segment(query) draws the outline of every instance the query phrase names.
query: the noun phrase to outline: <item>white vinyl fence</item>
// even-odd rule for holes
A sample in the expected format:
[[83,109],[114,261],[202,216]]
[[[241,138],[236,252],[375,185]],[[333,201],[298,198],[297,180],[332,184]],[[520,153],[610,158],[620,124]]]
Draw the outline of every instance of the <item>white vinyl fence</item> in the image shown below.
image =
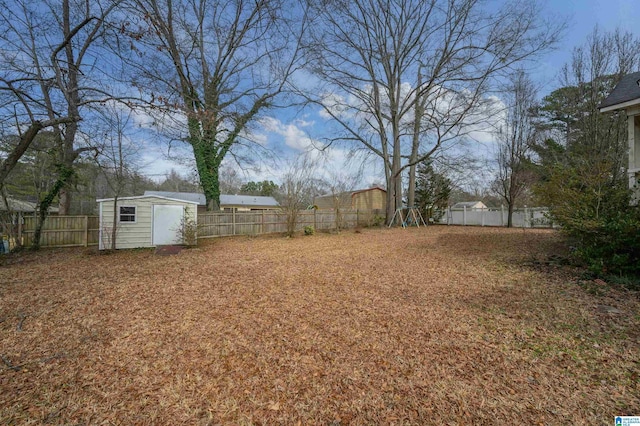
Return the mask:
[[[442,224],[453,225],[490,226],[506,226],[508,221],[508,210],[504,207],[496,209],[470,209],[465,207],[461,209],[453,209],[449,208],[444,211],[439,211],[436,217],[441,216],[437,222]],[[548,208],[544,207],[533,207],[529,208],[525,207],[524,209],[518,209],[514,210],[512,218],[512,224],[514,227],[537,228],[551,228],[556,226],[551,221],[548,215]]]

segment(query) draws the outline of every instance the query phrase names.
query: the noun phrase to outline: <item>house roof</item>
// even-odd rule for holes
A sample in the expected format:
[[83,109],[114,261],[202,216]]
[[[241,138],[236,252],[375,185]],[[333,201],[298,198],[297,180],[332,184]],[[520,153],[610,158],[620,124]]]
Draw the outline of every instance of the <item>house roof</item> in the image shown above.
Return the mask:
[[[139,199],[154,198],[159,198],[165,200],[181,202],[184,202],[192,204],[198,204],[197,202],[184,199],[153,194],[149,194],[145,193],[143,196],[138,196],[118,197],[118,201],[123,201]],[[99,203],[102,202],[113,201],[115,198],[106,198],[104,199],[98,199],[95,201]]]
[[639,85],[640,77],[640,72],[636,72],[624,76],[609,95],[605,98],[599,106],[600,112],[606,112],[624,108],[638,104],[640,104],[640,89]]
[[470,207],[474,207],[479,204],[486,207],[482,201],[470,201],[466,202],[459,202],[451,206],[451,208],[459,208]]
[[369,191],[374,190],[380,190],[386,193],[386,189],[377,186],[373,187],[359,190],[351,191],[352,195],[356,195],[355,194]]
[[315,198],[332,197],[337,196],[341,197],[346,196],[353,196],[359,193],[367,192],[373,190],[380,190],[384,192],[386,192],[387,191],[383,188],[377,186],[369,188],[356,190],[341,192],[336,194],[330,193],[315,197]]
[[[16,198],[7,197],[7,201],[10,211],[19,212],[32,212],[36,211],[37,207],[37,203],[15,199]],[[6,211],[7,207],[2,199],[0,197],[0,211]],[[49,207],[49,213],[58,213],[59,209],[56,207]]]
[[[220,202],[221,206],[235,206],[258,207],[278,207],[279,203],[272,197],[245,195],[236,195],[220,194]],[[197,203],[199,205],[206,205],[206,199],[204,194],[200,193],[173,192],[159,191],[145,191],[145,196],[148,195],[160,196]]]

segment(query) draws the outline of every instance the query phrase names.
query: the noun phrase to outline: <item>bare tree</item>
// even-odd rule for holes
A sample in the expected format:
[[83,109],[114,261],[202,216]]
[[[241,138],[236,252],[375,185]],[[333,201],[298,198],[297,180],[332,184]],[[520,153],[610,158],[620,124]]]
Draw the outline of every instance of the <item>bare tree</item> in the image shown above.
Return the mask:
[[[55,180],[54,173],[54,152],[56,145],[56,139],[54,134],[49,131],[40,131],[23,155],[10,174],[6,178],[3,183],[3,188],[7,194],[13,197],[34,197],[37,201],[41,199],[43,194],[47,193]],[[4,156],[15,148],[19,136],[15,135],[0,138],[0,155]]]
[[384,165],[387,188],[387,220],[391,219],[395,209],[402,206],[402,171],[427,159],[447,144],[453,143],[487,119],[493,103],[488,96],[502,77],[516,64],[539,55],[553,46],[563,26],[541,21],[536,2],[517,1],[504,5],[497,13],[484,10],[480,0],[329,0],[316,9],[317,19],[308,51],[310,69],[322,83],[308,99],[323,107],[324,114],[332,118],[340,132],[331,140],[353,142],[358,147],[379,157]]
[[[252,140],[250,126],[262,111],[274,106],[276,98],[283,92],[286,82],[298,67],[300,38],[306,24],[304,11],[298,16],[299,7],[283,0],[248,1],[240,0],[137,0],[132,2],[134,11],[143,19],[141,32],[134,34],[141,56],[131,58],[137,84],[155,93],[157,103],[166,114],[162,119],[165,130],[176,139],[186,141],[192,148],[201,185],[206,197],[208,209],[219,210],[220,182],[219,173],[223,160],[229,155],[239,162],[247,159],[244,152],[261,147]],[[173,118],[177,129],[165,124]]]
[[241,178],[236,170],[230,167],[225,167],[223,166],[220,170],[220,176],[219,180],[220,184],[220,192],[226,194],[237,194],[242,186],[243,182]]
[[567,125],[567,148],[581,153],[581,160],[586,162],[580,166],[587,169],[604,160],[609,163],[611,174],[611,181],[602,188],[606,193],[606,186],[626,179],[628,141],[626,117],[622,114],[612,115],[600,114],[598,107],[604,96],[612,91],[615,86],[624,75],[638,70],[640,66],[640,39],[629,32],[624,33],[619,29],[613,32],[601,32],[597,27],[588,35],[585,45],[573,49],[570,63],[562,68],[560,83],[572,91],[572,108],[568,108],[569,119],[573,123]]
[[19,142],[0,168],[0,183],[4,180],[32,142],[40,130],[50,128],[56,139],[56,182],[40,203],[38,222],[34,235],[33,249],[39,248],[39,237],[50,206],[58,197],[60,214],[68,214],[70,206],[70,185],[74,175],[73,164],[83,152],[96,149],[78,138],[81,117],[91,105],[98,106],[111,96],[105,81],[113,73],[115,64],[99,52],[98,42],[103,39],[105,31],[105,20],[117,5],[118,1],[61,0],[52,1],[13,0],[0,3],[0,40],[9,47],[1,51],[2,58],[0,70],[0,92],[2,96],[0,107],[14,123],[20,137]]
[[326,185],[332,198],[332,206],[334,213],[334,220],[335,230],[340,231],[344,226],[344,209],[352,209],[352,192],[355,188],[355,186],[360,179],[358,176],[352,176],[348,174],[335,171],[331,171],[326,181]]
[[100,154],[95,159],[101,170],[107,184],[114,199],[113,204],[113,220],[111,224],[102,224],[102,234],[106,240],[102,242],[112,250],[116,250],[118,225],[118,199],[125,190],[135,164],[135,160],[139,151],[135,143],[131,140],[129,132],[133,131],[130,122],[132,118],[132,111],[128,109],[123,109],[121,105],[111,102],[104,108],[101,123],[97,123],[103,131],[103,140],[100,145]]
[[59,194],[60,214],[68,214],[70,203],[69,182],[73,174],[72,166],[78,156],[93,147],[78,146],[77,136],[83,108],[91,104],[99,104],[107,98],[106,88],[102,81],[108,72],[100,54],[94,48],[103,35],[105,19],[117,5],[117,1],[100,2],[90,1],[47,1],[13,0],[0,3],[0,39],[11,49],[2,49],[3,66],[0,71],[0,89],[7,103],[2,106],[14,122],[20,137],[19,142],[0,168],[1,183],[24,153],[40,130],[50,127],[58,139],[57,156],[57,182],[44,200],[48,205],[40,212],[46,212],[48,207]]
[[497,151],[496,155],[497,169],[497,175],[493,185],[495,192],[506,202],[508,209],[507,227],[512,227],[512,219],[514,207],[522,195],[532,183],[533,175],[528,157],[537,138],[537,127],[535,123],[536,88],[528,76],[521,69],[513,75],[506,91],[507,97],[506,119],[497,133]]
[[636,184],[635,174],[628,172],[628,126],[626,114],[622,111],[600,113],[599,105],[625,75],[640,69],[640,39],[632,33],[619,31],[604,32],[596,27],[588,36],[584,44],[573,49],[571,59],[562,69],[560,81],[561,87],[542,99],[540,111],[545,130],[551,130],[547,138],[536,147],[538,170],[542,179],[535,189],[536,194],[542,202],[550,208],[555,221],[579,234],[587,227],[596,226],[597,221],[615,217],[627,206],[629,183]]
[[281,211],[285,216],[287,236],[293,236],[297,227],[299,212],[310,205],[310,193],[315,182],[313,178],[315,167],[309,156],[310,155],[302,155],[288,163],[287,168],[282,180],[280,195],[280,201]]

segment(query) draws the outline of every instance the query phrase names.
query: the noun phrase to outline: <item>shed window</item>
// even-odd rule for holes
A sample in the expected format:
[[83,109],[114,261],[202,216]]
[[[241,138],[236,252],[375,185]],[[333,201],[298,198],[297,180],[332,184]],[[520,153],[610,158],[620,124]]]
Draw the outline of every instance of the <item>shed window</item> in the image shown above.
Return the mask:
[[132,206],[123,206],[119,207],[119,221],[122,222],[135,223],[136,221],[136,207]]

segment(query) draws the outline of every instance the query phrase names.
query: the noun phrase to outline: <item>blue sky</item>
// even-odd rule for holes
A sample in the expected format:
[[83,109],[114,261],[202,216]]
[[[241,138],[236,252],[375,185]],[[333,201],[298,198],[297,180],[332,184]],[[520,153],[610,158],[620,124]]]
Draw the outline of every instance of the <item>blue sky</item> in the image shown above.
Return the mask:
[[549,16],[565,17],[568,21],[568,29],[557,50],[547,55],[546,60],[542,62],[535,73],[541,82],[545,82],[543,91],[550,91],[558,87],[557,74],[563,65],[569,61],[572,49],[584,43],[596,25],[603,31],[613,31],[618,27],[624,31],[633,32],[636,36],[640,35],[638,29],[638,20],[640,16],[640,1],[636,0],[547,0],[545,9]]
[[[640,0],[547,0],[543,0],[544,14],[552,19],[567,19],[568,28],[556,50],[548,54],[530,70],[534,79],[540,83],[540,97],[544,96],[559,87],[558,75],[562,66],[569,61],[573,48],[584,44],[588,36],[597,25],[602,32],[613,31],[618,27],[625,31],[633,32],[638,37],[637,21],[640,14]],[[318,111],[310,110],[300,113],[290,110],[268,111],[262,125],[256,126],[255,136],[279,158],[291,158],[314,142],[313,137],[322,133],[323,119]],[[183,162],[177,163],[166,159],[166,146],[149,144],[142,162],[142,172],[158,180],[172,168],[185,175],[189,174],[191,168]],[[349,174],[354,168],[344,164],[347,149],[338,149],[330,153],[327,159],[319,169],[318,173],[325,176],[337,173]],[[256,180],[267,179],[277,181],[283,169],[282,165],[274,165],[263,161],[259,170],[247,170],[242,177],[246,180]],[[374,163],[367,167],[359,185],[363,187],[376,182],[383,182],[382,169]],[[185,156],[191,155],[185,145]],[[480,151],[488,149],[479,146]]]

